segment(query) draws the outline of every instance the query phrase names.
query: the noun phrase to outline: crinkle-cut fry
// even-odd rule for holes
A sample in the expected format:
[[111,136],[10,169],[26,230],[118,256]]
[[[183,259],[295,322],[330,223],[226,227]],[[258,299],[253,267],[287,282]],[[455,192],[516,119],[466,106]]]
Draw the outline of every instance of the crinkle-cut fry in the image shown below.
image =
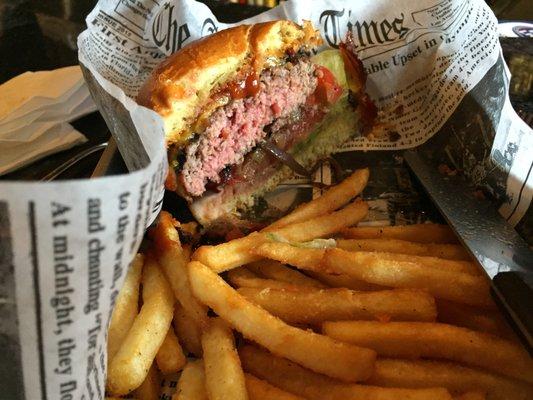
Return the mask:
[[442,298],[460,303],[489,308],[495,307],[489,291],[489,281],[482,276],[475,276],[463,273],[445,271],[426,267],[415,263],[394,261],[381,258],[380,253],[362,252],[353,252],[335,248],[326,250],[321,265],[324,271],[349,275],[357,279],[371,283],[389,287],[425,289],[436,298]]
[[385,323],[372,321],[336,321],[323,323],[322,328],[323,333],[338,340],[374,349],[378,354],[386,357],[417,358],[422,357],[444,359],[458,362],[496,372],[511,377],[533,383],[533,360],[525,350],[518,344],[487,333],[473,331],[468,329],[440,323],[416,322],[389,322]]
[[142,273],[142,269],[144,262],[144,256],[141,254],[137,254],[129,267],[122,287],[120,290],[116,300],[108,332],[107,351],[108,349],[108,360],[112,359],[120,347],[124,339],[132,325],[138,313],[139,295]]
[[181,374],[177,384],[176,391],[172,397],[172,400],[209,400],[207,395],[205,373],[203,359],[198,359],[196,360],[188,361]]
[[370,226],[346,228],[341,231],[341,235],[348,239],[396,239],[422,243],[449,243],[453,244],[458,242],[457,238],[449,226],[440,224],[426,223],[422,224],[405,225],[387,226]]
[[134,391],[135,397],[139,400],[159,400],[160,393],[161,387],[161,379],[158,370],[153,363],[150,368],[146,377],[141,385]]
[[300,222],[326,214],[344,206],[361,193],[367,184],[369,176],[369,172],[368,168],[356,170],[353,174],[340,183],[332,187],[319,197],[307,203],[302,204],[289,214],[273,223],[264,230],[266,231],[272,231],[288,225]]
[[190,318],[178,301],[175,305],[173,323],[176,334],[183,347],[190,353],[199,358],[202,356],[201,339],[201,331],[195,322]]
[[233,334],[226,322],[219,318],[214,318],[202,336],[202,343],[206,381],[206,388],[209,400],[248,400],[248,397],[244,375],[236,348]]
[[158,225],[149,232],[154,242],[153,247],[161,267],[169,282],[176,298],[183,307],[186,313],[193,319],[200,329],[206,327],[208,323],[207,308],[198,302],[191,293],[186,267],[189,260],[186,255],[181,246],[178,233],[174,225],[174,221],[171,215],[164,211],[160,213]]
[[451,244],[419,243],[396,239],[337,239],[337,246],[346,250],[355,251],[373,251],[405,254],[421,256],[428,256],[454,260],[472,261],[471,257],[461,245]]
[[245,237],[237,239],[215,246],[202,246],[193,253],[192,259],[203,263],[218,273],[261,259],[258,255],[252,254],[251,250],[268,240],[268,235],[274,233],[289,241],[298,242],[303,242],[330,236],[343,228],[357,223],[368,214],[368,204],[362,201],[356,201],[337,211],[301,222],[285,226],[267,233],[255,232]]
[[[481,270],[474,262],[453,260],[429,256],[419,256],[399,253],[379,252],[372,252],[375,253],[379,253],[381,258],[393,261],[400,261],[413,262],[428,267],[446,271],[465,273],[478,276],[481,275]],[[348,246],[344,246],[342,240],[337,241],[338,246],[336,247],[349,251],[354,251]],[[357,250],[361,254],[366,252]]]
[[113,395],[124,395],[139,387],[146,377],[147,373],[155,358],[157,352],[164,340],[172,320],[174,298],[168,283],[155,260],[148,257],[144,264],[142,281],[143,289],[143,305],[121,346],[109,365],[107,381],[108,392]]
[[272,279],[260,278],[246,267],[239,267],[228,271],[227,276],[228,280],[234,287],[250,287],[262,289],[272,288],[292,290],[298,290],[304,288],[308,288],[308,286],[297,285]]
[[459,395],[453,397],[454,400],[486,400],[487,398],[485,393],[481,391],[469,391]]
[[358,291],[369,291],[384,290],[389,288],[379,285],[373,284],[356,279],[348,275],[344,274],[330,274],[314,271],[306,271],[306,275],[307,274],[332,288],[345,288]]
[[366,383],[379,386],[419,388],[440,386],[444,387],[454,394],[465,392],[471,390],[478,390],[486,392],[489,400],[522,400],[533,399],[533,385],[514,379],[476,368],[468,367],[456,363],[443,361],[425,360],[377,359],[373,376]]
[[346,381],[352,382],[366,379],[371,375],[375,358],[375,354],[372,350],[344,344],[322,335],[292,327],[250,302],[240,295],[210,268],[198,262],[190,262],[189,267],[189,273],[192,289],[197,298],[212,309],[245,337],[258,343],[275,353],[288,358],[318,372]]
[[280,263],[279,261],[265,259],[247,265],[247,268],[253,272],[268,279],[272,279],[292,284],[320,288],[326,288],[326,285],[315,279],[309,277],[300,272]]
[[416,389],[386,388],[356,384],[348,384],[314,372],[283,358],[278,357],[264,350],[254,346],[247,345],[239,349],[239,353],[244,370],[249,373],[259,378],[267,381],[273,385],[285,391],[299,395],[311,400],[408,400],[453,400],[447,389],[442,388]]
[[512,340],[517,340],[516,336],[499,313],[496,311],[482,309],[441,299],[437,299],[437,321],[463,327],[477,331],[486,332]]
[[186,358],[172,326],[171,325],[163,342],[156,355],[156,364],[160,371],[164,374],[177,373],[183,368],[186,363]]
[[304,398],[282,390],[272,385],[267,382],[256,377],[250,374],[245,374],[246,384],[247,389],[250,400],[305,400]]
[[347,289],[324,289],[308,288],[304,291],[292,291],[273,289],[241,288],[237,292],[259,306],[290,324],[317,324],[330,320],[380,320],[411,321],[435,321],[436,315],[436,308],[434,298],[425,291],[405,289],[388,290],[372,292],[358,292]]

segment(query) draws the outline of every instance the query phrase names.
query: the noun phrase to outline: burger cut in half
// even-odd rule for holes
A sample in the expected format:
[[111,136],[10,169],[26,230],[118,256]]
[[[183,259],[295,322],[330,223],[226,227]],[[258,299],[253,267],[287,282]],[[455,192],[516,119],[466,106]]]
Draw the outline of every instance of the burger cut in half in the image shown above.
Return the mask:
[[352,136],[369,131],[376,114],[375,108],[365,92],[365,76],[360,62],[355,55],[350,42],[341,44],[339,50],[327,50],[315,55],[313,50],[323,43],[319,33],[308,21],[301,26],[291,21],[282,20],[252,25],[243,25],[221,31],[191,44],[170,56],[157,67],[142,88],[137,99],[138,103],[154,110],[164,118],[170,170],[166,186],[186,199],[195,217],[206,228],[228,230],[235,227],[246,227],[249,223],[244,216],[257,198],[295,173],[306,174],[319,160],[327,157]]

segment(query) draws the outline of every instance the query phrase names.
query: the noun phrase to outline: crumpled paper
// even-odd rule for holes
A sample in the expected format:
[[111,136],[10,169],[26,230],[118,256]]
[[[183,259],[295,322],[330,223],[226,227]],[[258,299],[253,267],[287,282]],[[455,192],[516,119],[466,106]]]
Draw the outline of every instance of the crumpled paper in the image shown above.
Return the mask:
[[72,147],[87,141],[86,137],[67,123],[82,116],[95,111],[96,107],[85,84],[79,66],[72,66],[49,71],[26,72],[0,85],[0,144],[0,175],[7,173],[43,157]]

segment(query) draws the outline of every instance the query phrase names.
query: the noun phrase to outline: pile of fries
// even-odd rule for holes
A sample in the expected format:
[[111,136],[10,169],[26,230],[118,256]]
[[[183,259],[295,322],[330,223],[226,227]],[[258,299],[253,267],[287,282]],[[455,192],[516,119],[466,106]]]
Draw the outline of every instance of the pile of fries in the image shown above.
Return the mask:
[[261,231],[214,246],[202,246],[194,250],[180,242],[179,225],[168,213],[162,213],[158,224],[150,233],[151,244],[145,254],[137,257],[129,269],[124,286],[117,299],[109,330],[107,392],[109,396],[151,400],[160,398],[162,375],[176,381],[172,400],[255,400],[278,399],[340,400],[453,399],[524,400],[533,398],[533,362],[498,313],[489,293],[489,283],[447,226],[431,224],[387,227],[356,227],[368,212],[368,205],[358,198],[368,180],[368,169],[361,169],[317,199],[305,204]]

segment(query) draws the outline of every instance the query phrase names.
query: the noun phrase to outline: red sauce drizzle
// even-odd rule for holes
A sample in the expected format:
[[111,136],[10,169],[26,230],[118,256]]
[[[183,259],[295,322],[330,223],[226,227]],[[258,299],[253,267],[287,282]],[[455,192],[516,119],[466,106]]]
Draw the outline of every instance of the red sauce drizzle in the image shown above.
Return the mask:
[[237,81],[232,82],[227,85],[227,90],[229,94],[232,99],[242,99],[242,98],[255,96],[259,90],[259,77],[255,71],[251,71],[250,73],[246,75],[244,79]]

